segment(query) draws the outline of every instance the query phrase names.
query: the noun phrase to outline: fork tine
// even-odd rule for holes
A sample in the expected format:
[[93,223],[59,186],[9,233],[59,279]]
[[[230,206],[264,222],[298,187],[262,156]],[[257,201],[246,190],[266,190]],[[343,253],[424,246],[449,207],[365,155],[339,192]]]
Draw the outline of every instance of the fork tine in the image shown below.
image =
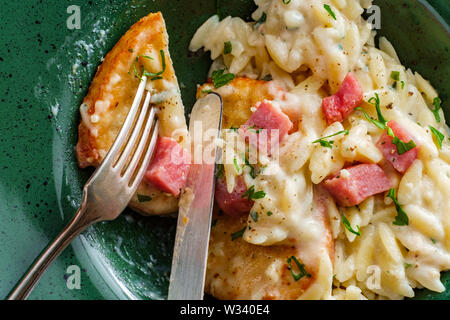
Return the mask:
[[155,148],[157,139],[158,137],[159,121],[157,120],[155,124],[155,126],[153,132],[148,149],[136,175],[135,178],[130,187],[131,192],[134,194],[136,191],[149,165]]
[[[151,158],[153,154],[154,149],[158,135],[159,123],[154,121],[156,113],[155,108],[152,108],[145,128],[138,146],[134,155],[127,169],[127,171],[124,175],[124,179],[129,180],[129,185],[133,192],[133,190],[141,180],[144,173],[148,167]],[[136,174],[136,168],[139,168],[138,172]],[[153,134],[152,132],[152,128],[154,124]],[[134,177],[133,181],[130,180]],[[141,163],[142,157],[143,159]]]
[[137,114],[138,114],[139,108],[145,88],[147,80],[147,76],[143,76],[139,86],[134,100],[126,119],[115,141],[111,147],[108,153],[103,161],[103,168],[109,167],[116,161],[117,157],[120,153],[127,138],[129,134]]
[[[134,149],[139,139],[140,134],[147,116],[147,112],[149,108],[150,101],[151,95],[147,92],[145,100],[135,125],[132,130],[131,134],[126,144],[124,149],[119,158],[115,164],[113,164],[113,169],[122,172],[127,163],[129,163],[130,158],[133,154]],[[151,112],[155,113],[153,108]]]

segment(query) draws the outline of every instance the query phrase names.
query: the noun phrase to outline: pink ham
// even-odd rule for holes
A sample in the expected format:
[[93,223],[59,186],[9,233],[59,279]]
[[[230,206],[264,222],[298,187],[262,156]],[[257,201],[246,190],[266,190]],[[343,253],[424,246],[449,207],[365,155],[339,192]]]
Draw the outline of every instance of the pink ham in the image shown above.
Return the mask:
[[[243,126],[239,130],[240,135],[245,139],[249,140],[251,144],[257,144],[259,150],[266,150],[269,154],[273,147],[281,141],[286,136],[293,126],[293,125],[288,116],[281,111],[279,107],[275,106],[272,102],[265,100],[260,102],[255,106],[257,109]],[[276,135],[278,132],[278,138]]]
[[183,147],[173,139],[165,137],[159,137],[156,144],[154,157],[145,175],[145,180],[162,191],[169,193],[175,196],[179,195],[186,182],[191,163],[191,156],[189,152],[182,148]]
[[382,169],[377,164],[361,164],[341,170],[338,175],[325,181],[324,184],[325,188],[329,191],[341,207],[342,206],[354,206],[359,204],[369,197],[376,194],[389,190],[392,187],[390,181]]
[[253,206],[254,202],[250,200],[246,197],[242,197],[247,190],[245,183],[242,177],[238,177],[236,181],[236,186],[232,193],[228,192],[226,183],[224,178],[219,178],[216,183],[215,192],[215,199],[217,204],[222,211],[226,214],[237,217],[248,214]]
[[[401,155],[398,154],[397,150],[397,146],[392,143],[393,137],[389,136],[386,130],[380,139],[377,144],[377,146],[380,150],[386,159],[397,171],[401,173],[405,173],[418,156],[418,148],[416,147],[412,149]],[[414,140],[412,136],[397,123],[394,121],[389,121],[387,125],[391,128],[397,138],[406,143],[412,140]]]
[[345,78],[340,88],[336,94],[329,97],[323,99],[322,104],[322,109],[325,115],[328,125],[329,125],[335,122],[341,122],[347,118],[351,114],[355,108],[363,102],[363,91],[359,83],[354,74],[350,72]]

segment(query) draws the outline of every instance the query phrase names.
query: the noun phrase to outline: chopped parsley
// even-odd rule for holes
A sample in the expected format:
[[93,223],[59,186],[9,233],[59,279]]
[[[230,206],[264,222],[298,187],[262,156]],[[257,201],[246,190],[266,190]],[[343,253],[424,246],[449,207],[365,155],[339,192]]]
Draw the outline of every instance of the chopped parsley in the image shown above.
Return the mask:
[[437,97],[433,100],[433,104],[435,108],[430,110],[433,112],[433,113],[437,122],[439,123],[441,120],[440,116],[439,111],[442,107],[441,106],[442,101],[441,100],[439,97]]
[[359,110],[359,111],[363,112],[364,115],[366,119],[377,127],[383,130],[387,128],[386,127],[387,122],[383,116],[380,109],[380,101],[379,97],[377,93],[375,93],[375,97],[372,97],[368,102],[376,107],[378,118],[378,120],[377,120],[373,118],[365,112],[365,110],[360,107],[355,108],[355,110]]
[[238,163],[236,158],[234,158],[233,161],[235,168],[237,172],[237,173],[241,173],[241,168]]
[[399,81],[400,79],[400,72],[398,71],[392,71],[390,76],[392,80],[393,79],[395,81]]
[[231,73],[229,73],[225,74],[225,69],[220,69],[222,70],[217,70],[212,73],[212,79],[213,83],[216,88],[219,88],[227,84],[235,78],[235,75]]
[[344,225],[348,231],[358,236],[361,236],[360,228],[357,224],[357,231],[354,230],[349,221],[345,216],[346,215],[342,215],[342,220]]
[[393,137],[392,143],[397,146],[397,152],[400,156],[401,155],[412,149],[416,147],[416,145],[414,141],[412,140],[406,143],[402,141],[397,137],[395,135],[390,127],[387,127],[387,131],[389,136]]
[[274,214],[270,211],[268,211],[267,214],[267,216],[271,216]]
[[144,66],[142,66],[141,72],[141,76],[137,70],[136,65],[139,61],[139,57],[145,58],[150,60],[154,60],[153,58],[149,56],[141,55],[137,56],[133,65],[133,69],[136,76],[142,81],[142,77],[145,76],[151,77],[151,81],[162,79],[161,75],[165,72],[166,68],[166,65],[165,54],[163,50],[160,50],[161,59],[162,63],[162,70],[156,73],[149,72],[145,70]]
[[391,188],[387,196],[393,200],[398,214],[397,215],[393,224],[398,226],[402,226],[409,225],[409,220],[408,216],[399,203],[396,197],[394,188]]
[[[398,81],[400,81],[400,72],[398,71],[392,71],[390,77],[391,79],[395,81],[392,86],[392,88],[396,89]],[[405,82],[403,81],[401,81],[401,85],[402,89],[404,88],[405,84]]]
[[429,127],[432,133],[435,137],[437,142],[438,142],[439,149],[442,149],[442,143],[445,138],[445,136],[439,131],[430,125]]
[[[309,278],[313,277],[308,273],[305,268],[305,265],[299,262],[299,261],[295,256],[291,256],[291,257],[287,259],[288,269],[290,270],[293,277],[295,281],[298,281],[305,276],[306,276]],[[294,272],[292,265],[292,260],[294,261],[297,267],[299,272],[297,273]]]
[[205,89],[201,91],[201,93],[206,94],[212,93],[214,91],[211,89]]
[[232,53],[232,43],[229,41],[225,42],[224,43],[224,49],[223,53],[225,54],[229,54]]
[[248,200],[255,200],[264,198],[266,195],[267,194],[263,191],[259,191],[255,192],[255,187],[253,184],[242,196],[242,198],[248,197]]
[[335,13],[333,11],[329,5],[328,4],[324,4],[324,7],[325,9],[335,21],[336,19],[337,21]]
[[406,143],[401,140],[397,137],[395,135],[392,129],[387,125],[387,121],[382,114],[380,106],[380,102],[379,95],[375,92],[375,96],[368,100],[369,103],[375,106],[377,112],[378,120],[374,119],[369,115],[363,109],[359,107],[355,108],[355,110],[362,111],[367,120],[373,124],[377,127],[383,130],[387,130],[387,134],[393,138],[392,142],[397,148],[397,154],[401,155],[412,149],[416,147],[416,145],[412,139]]
[[264,131],[264,128],[257,128],[256,125],[253,125],[248,128],[249,130],[249,131],[256,133],[260,133],[263,129]]
[[407,269],[413,266],[414,265],[406,262],[404,264],[405,269]]
[[287,4],[286,5],[290,3],[292,1],[290,0],[282,0],[283,4]]
[[141,202],[148,202],[152,200],[152,197],[145,195],[137,194],[138,201]]
[[250,176],[254,179],[255,179],[257,175],[256,176],[256,171],[255,169],[250,163],[246,156],[247,155],[243,155],[244,159],[245,165],[250,167]]
[[326,147],[332,149],[332,145],[334,144],[334,141],[332,141],[324,140],[341,134],[349,135],[349,131],[347,130],[343,130],[331,135],[319,139],[312,142],[314,144],[319,142],[322,147]]
[[232,234],[231,235],[232,242],[233,241],[237,239],[242,237],[247,227],[246,225],[244,228]]
[[257,222],[259,218],[259,214],[256,212],[251,212],[250,215],[254,222]]

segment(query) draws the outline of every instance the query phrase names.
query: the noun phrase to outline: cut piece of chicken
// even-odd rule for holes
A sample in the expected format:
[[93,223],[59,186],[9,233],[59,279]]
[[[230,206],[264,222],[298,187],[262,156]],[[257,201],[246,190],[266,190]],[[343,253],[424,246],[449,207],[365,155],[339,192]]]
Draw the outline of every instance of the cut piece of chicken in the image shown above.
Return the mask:
[[[148,72],[159,75],[148,79],[147,89],[152,95],[151,103],[158,108],[158,118],[160,122],[160,136],[173,138],[185,148],[187,141],[187,129],[183,105],[177,80],[168,49],[168,36],[164,20],[161,13],[151,13],[133,25],[106,56],[98,69],[87,94],[80,108],[81,120],[79,127],[79,137],[76,152],[80,167],[99,166],[115,139],[129,111],[138,87],[143,68]],[[163,192],[143,180],[134,198],[130,203],[131,207],[144,214],[167,214],[176,212],[178,208],[178,198]]]

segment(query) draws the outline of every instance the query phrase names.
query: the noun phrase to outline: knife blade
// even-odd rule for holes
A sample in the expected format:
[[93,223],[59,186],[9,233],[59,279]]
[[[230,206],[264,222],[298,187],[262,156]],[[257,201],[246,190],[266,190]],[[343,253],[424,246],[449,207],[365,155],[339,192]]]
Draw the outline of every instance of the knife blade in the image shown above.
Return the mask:
[[194,160],[189,172],[185,188],[180,198],[177,226],[168,296],[168,300],[202,300],[204,295],[204,286],[213,204],[214,194],[216,161],[219,154],[217,150],[217,140],[220,136],[222,118],[223,104],[220,95],[212,93],[197,101],[192,110],[189,125],[189,131],[191,139],[191,150]]

